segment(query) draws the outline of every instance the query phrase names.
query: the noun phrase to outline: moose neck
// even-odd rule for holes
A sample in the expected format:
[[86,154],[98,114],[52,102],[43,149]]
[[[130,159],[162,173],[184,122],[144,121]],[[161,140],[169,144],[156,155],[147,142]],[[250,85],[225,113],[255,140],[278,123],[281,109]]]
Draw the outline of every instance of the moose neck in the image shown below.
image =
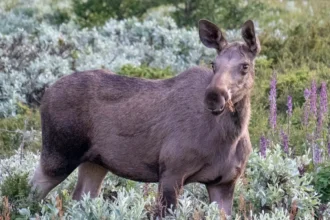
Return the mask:
[[214,132],[214,137],[223,143],[227,141],[231,142],[235,140],[241,136],[243,132],[246,132],[247,130],[250,117],[250,94],[246,94],[241,100],[234,104],[234,113],[227,110],[221,115],[217,118],[213,118],[214,122],[214,128],[215,134]]
[[248,93],[238,102],[234,105],[235,107],[235,111],[236,112],[232,113],[232,119],[234,120],[238,120],[238,123],[242,129],[243,129],[247,128],[250,118],[250,93]]

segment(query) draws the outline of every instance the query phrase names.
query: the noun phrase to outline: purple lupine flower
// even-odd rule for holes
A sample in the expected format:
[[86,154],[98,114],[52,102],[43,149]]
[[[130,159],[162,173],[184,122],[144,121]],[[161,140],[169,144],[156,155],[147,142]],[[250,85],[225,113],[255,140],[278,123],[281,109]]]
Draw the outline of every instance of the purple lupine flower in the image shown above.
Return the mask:
[[288,116],[291,117],[292,115],[292,97],[289,95],[287,98],[287,109],[288,107],[287,112]]
[[328,109],[327,94],[326,83],[322,82],[324,83],[321,83],[320,99],[319,98],[320,103],[317,116],[317,128],[316,136],[318,139],[321,135],[323,124],[324,118],[326,117]]
[[306,127],[308,125],[309,113],[309,106],[308,99],[309,101],[310,91],[307,89],[305,89],[304,92],[305,103],[304,110],[304,116],[303,123]]
[[314,164],[318,164],[321,163],[321,152],[319,146],[316,144],[315,143],[313,149],[313,153],[314,159],[313,157],[314,163]]
[[266,150],[268,145],[268,141],[264,135],[262,137],[261,135],[260,142],[260,153],[263,158],[266,158]]
[[270,113],[269,120],[271,128],[274,129],[276,128],[276,120],[277,116],[276,109],[276,85],[277,83],[276,78],[277,77],[273,76],[270,85],[270,92],[269,96],[270,106]]
[[304,96],[306,102],[309,98],[310,94],[310,93],[309,89],[306,88],[304,91]]
[[317,114],[317,91],[316,84],[315,80],[313,80],[311,85],[310,96],[309,95],[310,103],[310,111],[316,118]]
[[323,124],[323,119],[322,114],[320,108],[318,111],[317,118],[317,122],[316,131],[315,135],[316,139],[320,137],[321,135]]
[[284,152],[287,154],[289,153],[288,149],[288,145],[289,139],[288,141],[288,136],[282,129],[280,133],[282,142]]
[[324,115],[328,113],[328,106],[327,91],[327,87],[325,82],[323,82],[321,83],[320,98],[320,108],[322,116],[323,117]]
[[328,126],[327,142],[327,152],[330,159],[330,126]]

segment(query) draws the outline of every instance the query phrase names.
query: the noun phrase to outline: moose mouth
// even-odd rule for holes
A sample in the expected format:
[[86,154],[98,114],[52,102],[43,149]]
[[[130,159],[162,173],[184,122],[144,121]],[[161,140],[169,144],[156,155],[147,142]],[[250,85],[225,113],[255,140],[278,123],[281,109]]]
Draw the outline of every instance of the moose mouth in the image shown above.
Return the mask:
[[215,109],[209,108],[208,109],[211,113],[213,115],[218,116],[222,114],[226,108],[231,112],[234,112],[235,110],[234,106],[231,100],[228,100],[223,108],[219,109]]
[[213,109],[207,109],[211,111],[211,115],[212,114],[216,116],[220,115],[224,112],[225,108],[221,108],[223,109],[217,109],[211,110]]

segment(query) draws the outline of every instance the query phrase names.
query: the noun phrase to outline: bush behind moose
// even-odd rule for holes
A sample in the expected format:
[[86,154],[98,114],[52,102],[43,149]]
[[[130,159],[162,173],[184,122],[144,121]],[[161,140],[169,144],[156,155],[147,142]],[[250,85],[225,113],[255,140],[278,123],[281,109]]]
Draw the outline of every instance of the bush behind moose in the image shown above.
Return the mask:
[[[2,150],[0,172],[1,183],[15,173],[32,173],[37,157],[28,151],[40,148],[40,136],[39,113],[27,108],[19,102],[27,103],[27,96],[38,100],[39,89],[61,77],[57,74],[103,67],[114,70],[122,74],[130,74],[136,70],[143,76],[144,69],[147,77],[159,77],[151,74],[148,66],[164,68],[169,66],[170,70],[159,69],[160,73],[177,73],[196,63],[208,64],[215,55],[194,39],[198,38],[196,30],[178,29],[171,19],[161,15],[167,12],[167,7],[161,7],[145,17],[146,20],[127,19],[120,21],[110,21],[96,31],[82,30],[73,23],[54,26],[48,23],[56,10],[49,10],[47,3],[38,4],[37,0],[20,2],[4,0],[0,2],[1,7],[5,5],[7,12],[1,14],[0,24],[2,54],[0,58],[1,78],[5,79],[0,86],[1,93],[0,112],[17,117],[1,119],[0,145]],[[296,210],[296,216],[318,215],[319,210],[323,212],[324,219],[328,214],[324,190],[328,188],[322,180],[326,174],[326,166],[314,165],[310,159],[312,154],[311,139],[306,139],[306,134],[313,133],[317,122],[310,116],[307,129],[301,123],[305,107],[304,89],[310,89],[313,78],[318,88],[322,81],[328,82],[328,68],[326,58],[329,37],[324,31],[329,22],[327,11],[329,4],[325,1],[311,1],[280,4],[276,1],[267,1],[264,5],[274,12],[266,13],[258,13],[261,17],[255,17],[262,46],[261,56],[256,61],[256,83],[252,95],[252,119],[249,127],[254,150],[250,158],[246,177],[239,181],[234,201],[234,215],[249,216],[251,207],[256,219],[264,219],[268,214],[261,214],[261,209],[268,213],[274,219],[289,219],[289,212]],[[155,210],[155,189],[153,183],[147,186],[118,178],[112,175],[107,175],[102,193],[104,198],[112,198],[118,191],[122,192],[114,202],[107,202],[103,199],[82,201],[84,207],[93,211],[86,213],[71,201],[69,194],[73,191],[76,173],[57,187],[40,206],[39,215],[51,218],[62,215],[73,218],[100,218],[104,216],[121,219],[136,216],[145,216]],[[216,210],[216,206],[207,205],[208,200],[205,189],[196,184],[185,186],[184,194],[179,197],[178,209],[174,215],[179,219],[187,215],[192,217],[205,216],[218,218],[219,214]],[[270,130],[268,123],[268,101],[270,82],[275,69],[277,76],[277,130]],[[266,149],[266,159],[259,158],[258,152],[260,136],[264,136],[269,140],[268,149],[277,144],[282,145],[281,131],[287,132],[289,127],[289,151],[295,153],[289,159],[277,146],[275,150]],[[35,209],[22,198],[9,209],[0,209],[11,211],[11,216],[35,216]],[[327,163],[327,121],[323,125],[323,136],[317,141],[322,157],[323,163]],[[293,107],[292,117],[287,118],[287,95],[292,95]],[[230,39],[238,39],[237,31],[226,30],[225,34]],[[116,58],[106,51],[121,48]],[[15,72],[15,63],[6,61],[16,59],[21,70]],[[8,54],[3,46],[19,51]],[[322,205],[316,196],[315,192],[322,193]],[[25,56],[15,56],[24,53],[30,54],[28,60],[22,60]],[[67,6],[68,1],[61,1],[60,8]],[[226,25],[222,22],[216,22],[222,27]],[[128,69],[124,65],[128,63],[132,64]],[[31,207],[29,211],[22,207]],[[303,159],[295,155],[303,155]],[[116,47],[110,42],[116,42]],[[29,5],[28,10],[24,5]],[[16,154],[15,149],[20,149]],[[301,183],[304,187],[298,187]]]

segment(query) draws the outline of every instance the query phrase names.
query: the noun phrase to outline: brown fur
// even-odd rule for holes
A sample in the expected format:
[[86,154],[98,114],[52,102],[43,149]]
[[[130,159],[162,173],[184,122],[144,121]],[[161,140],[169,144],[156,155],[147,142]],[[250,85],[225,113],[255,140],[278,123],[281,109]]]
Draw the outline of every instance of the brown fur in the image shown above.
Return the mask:
[[[79,176],[74,198],[80,200],[82,193],[91,192],[93,197],[97,196],[103,179],[108,170],[120,176],[133,180],[147,182],[158,182],[162,197],[162,202],[168,206],[176,204],[176,192],[182,185],[194,182],[201,182],[207,186],[211,201],[216,201],[227,214],[231,214],[232,195],[236,181],[244,169],[251,147],[248,131],[248,126],[250,115],[250,91],[253,84],[254,72],[253,61],[257,53],[250,49],[251,40],[244,43],[228,44],[222,36],[217,36],[221,31],[204,19],[200,23],[200,36],[204,44],[216,48],[218,52],[213,71],[200,67],[193,67],[172,78],[163,80],[149,80],[116,75],[103,70],[98,70],[74,73],[60,79],[46,91],[42,101],[41,110],[43,147],[39,166],[32,181],[33,186],[39,190],[42,198],[79,166]],[[240,68],[243,61],[251,66],[247,74],[243,75]],[[232,106],[219,113],[217,108],[227,106]],[[251,30],[251,23],[246,23],[243,29]]]

